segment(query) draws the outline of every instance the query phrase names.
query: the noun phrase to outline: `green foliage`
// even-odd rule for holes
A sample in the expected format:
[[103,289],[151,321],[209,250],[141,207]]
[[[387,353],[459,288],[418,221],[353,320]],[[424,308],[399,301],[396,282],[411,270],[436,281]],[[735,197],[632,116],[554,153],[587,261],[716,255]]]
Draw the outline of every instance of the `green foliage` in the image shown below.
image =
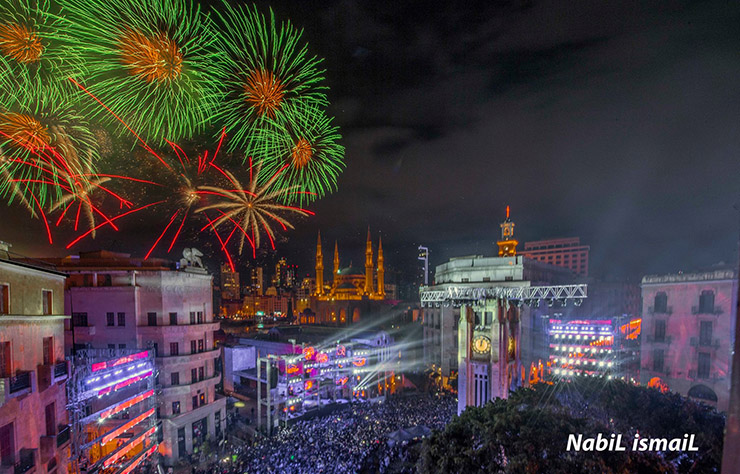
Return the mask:
[[[449,424],[444,432],[437,434],[425,443],[417,471],[424,473],[469,472],[513,473],[518,472],[545,473],[718,472],[722,453],[723,416],[711,408],[675,395],[665,395],[656,390],[631,385],[618,381],[593,380],[542,384],[515,392],[508,400],[497,400],[481,408],[469,408]],[[699,452],[677,452],[656,453],[631,451],[632,436],[637,432],[643,437],[680,438],[686,433],[695,434]],[[586,437],[594,437],[599,434],[623,433],[623,445],[629,445],[627,452],[566,452],[568,435],[582,433]]]

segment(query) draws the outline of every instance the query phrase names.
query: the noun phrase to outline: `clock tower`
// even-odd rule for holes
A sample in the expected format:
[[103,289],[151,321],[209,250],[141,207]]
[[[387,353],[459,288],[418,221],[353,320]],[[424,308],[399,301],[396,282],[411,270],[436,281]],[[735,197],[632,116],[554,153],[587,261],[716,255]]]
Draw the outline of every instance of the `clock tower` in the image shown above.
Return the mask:
[[494,398],[507,398],[509,391],[520,384],[519,375],[521,371],[520,352],[520,309],[518,305],[502,298],[488,300],[472,305],[463,305],[460,309],[460,318],[458,328],[458,363],[459,367],[458,390],[458,415],[468,406],[481,406]]
[[516,248],[518,244],[518,241],[514,239],[514,228],[515,224],[510,220],[510,209],[508,205],[506,208],[506,220],[500,224],[502,234],[501,239],[497,242],[498,248],[498,257],[507,257],[516,256]]

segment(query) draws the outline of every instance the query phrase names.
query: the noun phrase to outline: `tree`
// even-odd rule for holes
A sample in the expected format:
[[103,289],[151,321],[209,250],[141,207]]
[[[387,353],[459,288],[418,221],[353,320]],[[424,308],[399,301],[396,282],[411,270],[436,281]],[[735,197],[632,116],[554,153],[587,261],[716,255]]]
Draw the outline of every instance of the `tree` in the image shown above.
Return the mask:
[[[497,400],[479,408],[470,407],[444,429],[425,442],[417,468],[420,473],[476,472],[505,473],[615,473],[711,472],[719,470],[724,419],[716,410],[675,395],[665,395],[656,390],[633,386],[619,381],[591,380],[536,385],[533,389],[520,389],[507,400]],[[646,437],[677,438],[686,433],[695,433],[699,451],[688,453],[631,452],[632,437],[637,432]],[[566,451],[568,435],[581,433],[586,437],[623,433],[622,445],[629,445],[626,452],[570,452]]]

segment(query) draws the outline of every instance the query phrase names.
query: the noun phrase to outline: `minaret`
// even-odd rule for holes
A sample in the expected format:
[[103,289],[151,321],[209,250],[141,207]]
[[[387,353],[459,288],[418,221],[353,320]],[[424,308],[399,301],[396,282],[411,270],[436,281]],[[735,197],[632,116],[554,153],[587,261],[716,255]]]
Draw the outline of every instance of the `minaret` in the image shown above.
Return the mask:
[[373,258],[371,238],[370,231],[368,227],[368,231],[366,245],[366,251],[365,274],[365,283],[364,294],[370,295],[374,292],[373,283]]
[[338,285],[338,278],[337,276],[339,272],[339,268],[340,264],[338,250],[338,244],[336,240],[335,242],[334,258],[333,267],[333,288],[336,289]]
[[324,292],[323,285],[323,273],[324,269],[323,264],[323,256],[322,252],[320,230],[318,233],[318,238],[316,256],[316,296],[322,296]]
[[506,211],[506,220],[500,224],[502,234],[501,239],[497,243],[499,250],[498,257],[505,257],[516,256],[516,248],[519,242],[513,238],[515,224],[510,219],[510,209],[507,204]]
[[384,261],[382,245],[382,236],[379,236],[379,242],[377,262],[377,295],[381,298],[385,298],[384,283]]

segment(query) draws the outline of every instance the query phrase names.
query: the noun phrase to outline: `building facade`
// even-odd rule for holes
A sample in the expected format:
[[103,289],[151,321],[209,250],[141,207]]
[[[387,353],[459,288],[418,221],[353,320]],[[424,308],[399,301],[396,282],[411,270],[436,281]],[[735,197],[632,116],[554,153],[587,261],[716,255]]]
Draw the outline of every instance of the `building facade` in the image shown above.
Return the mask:
[[732,339],[736,326],[735,309],[737,305],[737,275],[733,269],[715,269],[702,272],[647,276],[642,279],[642,300],[643,308],[640,383],[673,391],[715,405],[718,409],[727,411],[729,403]]
[[132,258],[127,254],[98,251],[63,258],[54,263],[69,274],[65,303],[73,318],[69,333],[70,348],[120,349],[154,349],[160,391],[157,402],[159,417],[162,423],[163,439],[160,449],[167,464],[171,464],[208,438],[219,439],[224,436],[225,420],[225,399],[215,394],[221,375],[216,368],[220,352],[214,343],[214,333],[221,325],[213,321],[212,278],[201,266],[191,264],[177,266],[165,260]]
[[581,245],[579,237],[571,237],[528,242],[524,243],[524,250],[520,253],[524,256],[548,264],[564,267],[569,269],[578,276],[584,277],[588,276],[589,256],[590,247],[587,245]]
[[[497,396],[505,397],[512,383],[517,384],[525,380],[532,367],[537,368],[549,359],[548,326],[548,315],[550,307],[513,306],[506,301],[490,301],[484,305],[457,308],[453,306],[426,307],[422,310],[424,359],[442,386],[453,389],[458,388],[459,411],[470,405],[480,405]],[[446,291],[451,288],[490,288],[531,286],[570,283],[573,274],[568,270],[529,259],[516,254],[516,241],[513,236],[514,225],[507,212],[507,219],[501,224],[502,236],[498,243],[498,257],[469,256],[453,258],[436,268],[434,286],[424,287],[426,291]]]
[[69,371],[64,358],[64,321],[69,318],[64,311],[64,289],[65,275],[48,267],[14,260],[9,252],[8,244],[0,243],[0,473],[66,473],[69,458],[70,434],[67,422],[65,384]]

